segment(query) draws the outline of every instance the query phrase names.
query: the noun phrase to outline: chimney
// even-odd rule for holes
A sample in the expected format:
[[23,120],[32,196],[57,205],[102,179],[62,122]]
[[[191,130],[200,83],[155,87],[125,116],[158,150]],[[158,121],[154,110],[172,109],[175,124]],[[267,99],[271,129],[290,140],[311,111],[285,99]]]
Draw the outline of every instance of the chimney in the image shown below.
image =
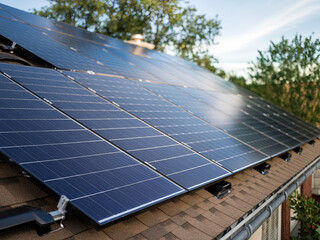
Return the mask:
[[143,47],[150,49],[154,49],[154,44],[148,43],[143,41],[144,38],[143,35],[139,34],[134,34],[133,36],[132,34],[131,40],[125,41],[126,42],[130,44],[131,44]]

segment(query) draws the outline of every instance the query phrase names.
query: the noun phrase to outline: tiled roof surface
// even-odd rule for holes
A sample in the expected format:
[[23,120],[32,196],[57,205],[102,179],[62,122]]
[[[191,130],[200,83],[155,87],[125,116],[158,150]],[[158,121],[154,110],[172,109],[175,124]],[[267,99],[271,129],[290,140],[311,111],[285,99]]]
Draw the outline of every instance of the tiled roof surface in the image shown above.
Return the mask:
[[[292,157],[290,162],[286,162],[279,158],[275,158],[270,161],[271,169],[267,175],[263,175],[252,169],[248,169],[226,179],[233,184],[231,194],[220,200],[216,198],[210,193],[203,189],[195,191],[189,194],[163,204],[98,231],[89,226],[84,219],[80,219],[75,214],[70,213],[64,223],[66,227],[62,230],[39,237],[33,225],[24,225],[0,231],[0,239],[32,240],[37,238],[45,240],[50,239],[73,239],[77,240],[84,239],[88,240],[93,239],[188,239],[212,239],[222,234],[228,227],[236,224],[240,218],[244,217],[268,196],[289,180],[316,158],[320,155],[320,140],[317,140],[314,147],[308,144],[304,145],[302,154],[298,155],[292,151]],[[56,201],[29,179],[24,177],[4,160],[0,160],[0,210],[25,204],[42,208],[46,211],[56,211]],[[57,228],[58,224],[52,227]]]

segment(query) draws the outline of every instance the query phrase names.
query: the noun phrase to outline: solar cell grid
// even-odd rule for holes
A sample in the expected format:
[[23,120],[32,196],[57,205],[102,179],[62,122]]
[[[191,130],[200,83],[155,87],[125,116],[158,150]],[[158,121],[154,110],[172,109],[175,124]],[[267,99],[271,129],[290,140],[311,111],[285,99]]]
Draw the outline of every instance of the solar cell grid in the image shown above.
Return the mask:
[[284,151],[289,148],[272,139],[252,129],[231,117],[227,114],[231,114],[233,117],[241,114],[240,109],[230,109],[233,111],[225,113],[214,108],[202,102],[198,101],[193,97],[183,92],[189,90],[185,88],[179,88],[158,84],[143,84],[148,88],[153,91],[161,95],[165,98],[180,106],[184,109],[191,112],[202,119],[226,131],[237,138],[255,148],[260,150],[268,155],[274,155],[280,151]]
[[[51,75],[56,75],[46,80],[46,75],[36,74],[36,82],[33,82],[33,78],[24,76],[26,71],[32,72],[34,68],[24,67],[22,72],[18,66],[14,71],[4,70],[17,81],[41,97],[47,99],[70,116],[118,146],[140,160],[147,163],[155,169],[186,188],[191,189],[211,182],[230,174],[229,172],[214,164],[182,145],[166,136],[110,103],[67,78],[52,70]],[[63,82],[69,81],[68,87],[54,86],[53,82]],[[86,74],[66,72],[71,75],[90,76],[92,75]],[[111,78],[122,81],[124,79],[118,78]],[[201,177],[198,176],[201,172]]]
[[178,108],[174,105],[152,93],[140,87],[133,81],[123,79],[119,79],[76,73],[72,73],[72,77],[82,84],[93,89],[103,96],[111,101],[116,103],[126,110],[133,114],[139,118],[180,142],[200,153],[204,156],[218,163],[232,171],[236,171],[254,164],[267,158],[268,157],[247,146],[197,118]]
[[255,98],[249,98],[248,100],[251,105],[255,108],[260,109],[268,114],[273,118],[278,120],[278,121],[290,126],[300,133],[305,135],[312,139],[320,135],[320,129],[311,124],[308,123],[300,119],[291,113],[287,112],[273,104],[268,102],[267,101],[257,97]]
[[[222,93],[215,93],[211,92],[210,95],[214,96],[216,102],[218,102],[217,106],[223,106],[224,110],[228,104],[230,109],[237,104],[241,103],[239,107],[243,113],[246,113],[242,119],[243,122],[248,122],[252,121],[256,122],[260,122],[266,125],[270,128],[271,127],[286,134],[291,135],[289,136],[296,139],[300,142],[305,142],[309,139],[305,132],[302,132],[290,123],[286,121],[280,121],[274,117],[274,113],[265,113],[270,108],[263,109],[258,107],[249,100],[251,99],[238,95],[238,96],[230,94],[227,95]],[[228,98],[228,102],[223,101]],[[254,124],[252,126],[256,127]]]
[[3,36],[18,44],[34,54],[38,56],[53,65],[59,68],[66,69],[73,69],[85,71],[91,71],[104,73],[111,74],[115,74],[109,70],[105,67],[98,64],[92,60],[76,52],[54,40],[45,35],[39,31],[30,26],[20,22],[11,20],[1,17],[0,18],[0,31]]
[[[67,195],[72,205],[82,211],[100,226],[196,188],[205,186],[241,170],[260,163],[320,136],[319,129],[244,89],[211,73],[194,64],[183,59],[129,44],[106,36],[37,16],[0,4],[0,29],[2,36],[14,42],[57,68],[68,70],[79,70],[83,73],[5,64],[0,64],[0,70],[7,75],[0,74],[0,151],[59,195]],[[84,73],[86,70],[109,75]]]
[[158,81],[160,80],[154,77],[154,76],[143,70],[138,68],[131,63],[122,59],[118,56],[110,52],[112,48],[96,44],[95,43],[78,38],[63,34],[58,33],[51,31],[42,30],[57,41],[62,43],[69,47],[76,49],[80,52],[84,54],[92,59],[101,63],[110,69],[114,72],[113,74],[121,75],[129,78],[144,79],[154,80]]
[[0,150],[18,164],[30,174],[35,177],[58,194],[67,196],[75,207],[82,211],[98,224],[101,225],[182,193],[185,191],[163,177],[96,135],[81,126],[39,99],[4,76],[0,75]]
[[[264,115],[258,113],[254,115],[246,114],[245,110],[251,111],[253,109],[247,108],[247,104],[244,104],[241,98],[236,98],[234,95],[211,92],[210,91],[210,95],[203,91],[195,89],[184,89],[182,90],[190,94],[194,97],[199,99],[203,102],[228,115],[228,118],[232,118],[238,120],[243,124],[257,132],[261,135],[263,135],[268,139],[272,138],[278,141],[273,144],[276,146],[282,143],[288,147],[293,148],[299,145],[299,139],[295,136],[300,136],[298,133],[292,133],[292,129],[282,126],[275,122],[270,123],[269,119],[265,119]],[[216,94],[220,96],[221,99],[214,97]],[[231,134],[237,134],[232,131]],[[284,148],[283,151],[288,149]],[[305,138],[302,135],[301,138]],[[289,134],[291,131],[291,135]]]
[[[152,79],[147,75],[139,78],[153,81],[160,82],[171,83],[169,82],[174,81],[176,85],[177,84],[183,85],[184,84],[184,80],[179,78],[179,75],[175,75],[166,70],[166,68],[162,68],[153,63],[154,60],[150,61],[150,63],[146,57],[136,56],[140,54],[130,51],[132,52],[123,51],[119,49],[111,48],[107,49],[109,51],[115,55],[121,57],[124,61],[132,63],[136,66],[141,69],[145,72],[153,75]],[[131,78],[135,75],[131,76],[128,76]]]
[[[53,31],[69,34],[76,36],[80,38],[97,42],[103,44],[110,44],[127,48],[130,49],[128,45],[118,40],[110,38],[106,36],[99,34],[90,32],[85,30],[81,28],[77,28],[68,24],[62,22],[58,22],[54,20],[42,17],[38,15],[34,15],[30,13],[4,5],[0,3],[0,7],[4,11],[9,14],[7,18],[15,19],[19,19],[19,21],[22,21],[35,27],[38,27],[44,29],[49,29]],[[122,43],[123,44],[119,44],[119,42]]]

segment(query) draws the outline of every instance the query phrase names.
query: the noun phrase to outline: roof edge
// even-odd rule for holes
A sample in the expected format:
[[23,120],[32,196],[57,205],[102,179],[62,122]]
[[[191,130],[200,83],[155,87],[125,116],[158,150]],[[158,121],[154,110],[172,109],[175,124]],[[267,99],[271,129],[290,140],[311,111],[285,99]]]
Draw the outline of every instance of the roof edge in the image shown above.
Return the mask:
[[224,240],[230,239],[234,240],[245,239],[249,239],[252,235],[262,224],[266,219],[270,217],[273,212],[289,197],[298,187],[320,167],[320,155],[294,177],[289,181],[275,193],[271,196],[260,206],[255,210],[246,218],[237,225],[226,234],[220,238]]

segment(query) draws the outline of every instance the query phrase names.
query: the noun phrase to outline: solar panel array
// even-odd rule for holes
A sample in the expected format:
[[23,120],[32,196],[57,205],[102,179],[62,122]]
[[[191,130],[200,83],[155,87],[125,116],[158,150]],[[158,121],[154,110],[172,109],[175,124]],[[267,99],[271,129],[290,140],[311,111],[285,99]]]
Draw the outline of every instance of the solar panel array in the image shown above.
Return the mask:
[[42,59],[55,69],[4,64],[0,64],[0,116],[0,150],[26,171],[59,195],[66,195],[74,207],[80,210],[100,226],[132,213],[200,187],[206,186],[244,169],[258,164],[299,146],[319,136],[320,130],[259,97],[198,67],[179,58],[124,43],[118,40],[34,15],[0,4],[0,27],[1,35]]

